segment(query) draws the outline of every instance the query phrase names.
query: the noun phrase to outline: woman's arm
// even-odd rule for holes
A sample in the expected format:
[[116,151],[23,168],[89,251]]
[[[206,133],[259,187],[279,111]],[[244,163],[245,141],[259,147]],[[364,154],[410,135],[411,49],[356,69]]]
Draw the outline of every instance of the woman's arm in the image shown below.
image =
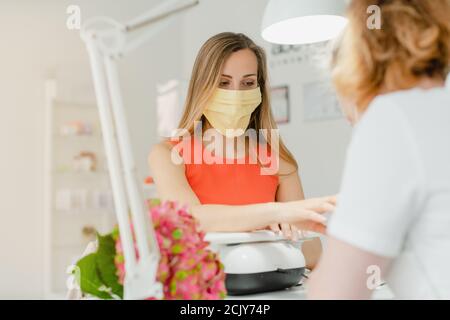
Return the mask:
[[327,242],[327,246],[320,262],[307,283],[308,299],[369,299],[375,289],[385,277],[390,259],[373,254],[357,248],[333,237],[330,237]]
[[295,225],[300,228],[320,232],[324,232],[325,219],[321,214],[333,209],[335,201],[334,197],[311,199],[304,201],[297,201],[282,203],[264,203],[252,205],[237,206],[225,205],[202,205],[190,186],[185,176],[185,169],[184,164],[176,164],[171,159],[171,147],[166,143],[160,143],[153,148],[149,156],[149,166],[157,187],[161,200],[175,200],[190,207],[193,215],[199,220],[200,226],[205,232],[244,232],[264,228],[271,224],[280,223],[286,223]]
[[[281,159],[280,160],[280,170],[279,186],[277,191],[276,200],[279,202],[283,202],[304,200],[304,193],[301,181],[298,172],[294,166]],[[302,246],[302,251],[306,261],[306,267],[309,269],[314,269],[318,262],[322,251],[321,239],[317,238],[313,240],[304,242]],[[295,226],[292,226],[285,224],[280,226],[286,237],[292,237],[291,230],[295,232],[297,231]]]

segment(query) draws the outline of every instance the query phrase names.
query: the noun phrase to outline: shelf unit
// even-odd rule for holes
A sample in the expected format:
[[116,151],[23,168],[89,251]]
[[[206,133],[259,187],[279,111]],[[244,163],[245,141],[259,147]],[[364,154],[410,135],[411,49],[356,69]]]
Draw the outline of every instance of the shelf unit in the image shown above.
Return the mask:
[[[56,80],[47,80],[45,84],[46,110],[45,179],[45,210],[44,227],[45,232],[44,255],[44,269],[45,297],[50,299],[59,298],[64,298],[66,291],[67,267],[79,258],[89,241],[95,239],[95,230],[101,233],[110,232],[116,222],[101,132],[98,111],[95,105],[79,104],[70,101],[57,99]],[[88,132],[63,135],[61,127],[75,121],[89,125]],[[83,162],[83,166],[76,165],[80,158],[91,162]]]

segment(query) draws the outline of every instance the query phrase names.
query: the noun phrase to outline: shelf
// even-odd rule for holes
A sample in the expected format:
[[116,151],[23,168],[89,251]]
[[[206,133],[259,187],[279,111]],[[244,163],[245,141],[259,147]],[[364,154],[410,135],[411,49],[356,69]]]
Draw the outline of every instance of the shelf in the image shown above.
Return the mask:
[[87,140],[95,140],[104,141],[101,139],[103,139],[102,135],[97,134],[85,135],[66,135],[54,134],[53,137],[58,140],[80,140],[78,141]]
[[[108,195],[110,191],[109,171],[107,165],[97,105],[88,101],[69,101],[62,99],[55,99],[54,93],[47,91],[46,124],[46,152],[45,187],[46,191],[45,210],[45,250],[46,272],[44,276],[48,294],[56,294],[64,290],[66,277],[65,269],[74,259],[78,259],[91,239],[92,233],[87,236],[83,233],[84,226],[91,226],[102,233],[110,232],[116,223],[115,212],[113,203]],[[93,162],[98,170],[92,171],[75,170],[75,168],[90,168],[90,162],[76,161],[82,152],[91,152],[95,154]],[[57,194],[61,191],[69,194]],[[103,203],[104,207],[95,207]],[[59,210],[67,207],[71,210]]]
[[72,176],[89,177],[102,176],[109,175],[109,171],[104,170],[96,171],[66,171],[60,171],[56,170],[52,172],[52,174],[60,176]]
[[90,240],[86,239],[86,245],[83,243],[79,243],[61,244],[53,244],[52,247],[53,248],[57,250],[63,250],[70,249],[74,250],[81,249],[79,252],[80,256],[81,256],[87,244]]
[[97,107],[95,103],[73,102],[72,102],[61,100],[55,100],[54,99],[53,104],[55,108],[58,108],[81,109],[93,111],[98,111]]
[[84,209],[76,210],[78,209],[66,210],[62,210],[54,209],[54,211],[57,215],[59,217],[95,217],[114,216],[114,212],[113,209]]

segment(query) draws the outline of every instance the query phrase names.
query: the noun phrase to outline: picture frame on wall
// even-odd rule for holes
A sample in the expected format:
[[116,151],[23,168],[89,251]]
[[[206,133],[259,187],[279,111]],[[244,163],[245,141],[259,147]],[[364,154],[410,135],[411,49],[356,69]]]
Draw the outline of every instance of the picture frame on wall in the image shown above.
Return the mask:
[[321,79],[303,84],[303,100],[304,122],[313,122],[330,120],[341,119],[343,116],[339,102],[330,79],[326,77]]
[[289,92],[289,88],[286,84],[285,86],[276,86],[271,88],[271,96],[272,112],[275,120],[277,124],[286,124],[290,122],[290,109]]

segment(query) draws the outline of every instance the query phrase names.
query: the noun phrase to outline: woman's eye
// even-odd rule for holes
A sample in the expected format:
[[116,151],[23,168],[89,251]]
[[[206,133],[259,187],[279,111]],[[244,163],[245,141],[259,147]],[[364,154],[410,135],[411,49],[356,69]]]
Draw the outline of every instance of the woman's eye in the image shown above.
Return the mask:
[[223,87],[224,86],[226,86],[230,83],[228,82],[220,82],[220,84],[219,85]]
[[252,81],[248,82],[245,82],[245,85],[248,86],[254,86],[255,83]]

